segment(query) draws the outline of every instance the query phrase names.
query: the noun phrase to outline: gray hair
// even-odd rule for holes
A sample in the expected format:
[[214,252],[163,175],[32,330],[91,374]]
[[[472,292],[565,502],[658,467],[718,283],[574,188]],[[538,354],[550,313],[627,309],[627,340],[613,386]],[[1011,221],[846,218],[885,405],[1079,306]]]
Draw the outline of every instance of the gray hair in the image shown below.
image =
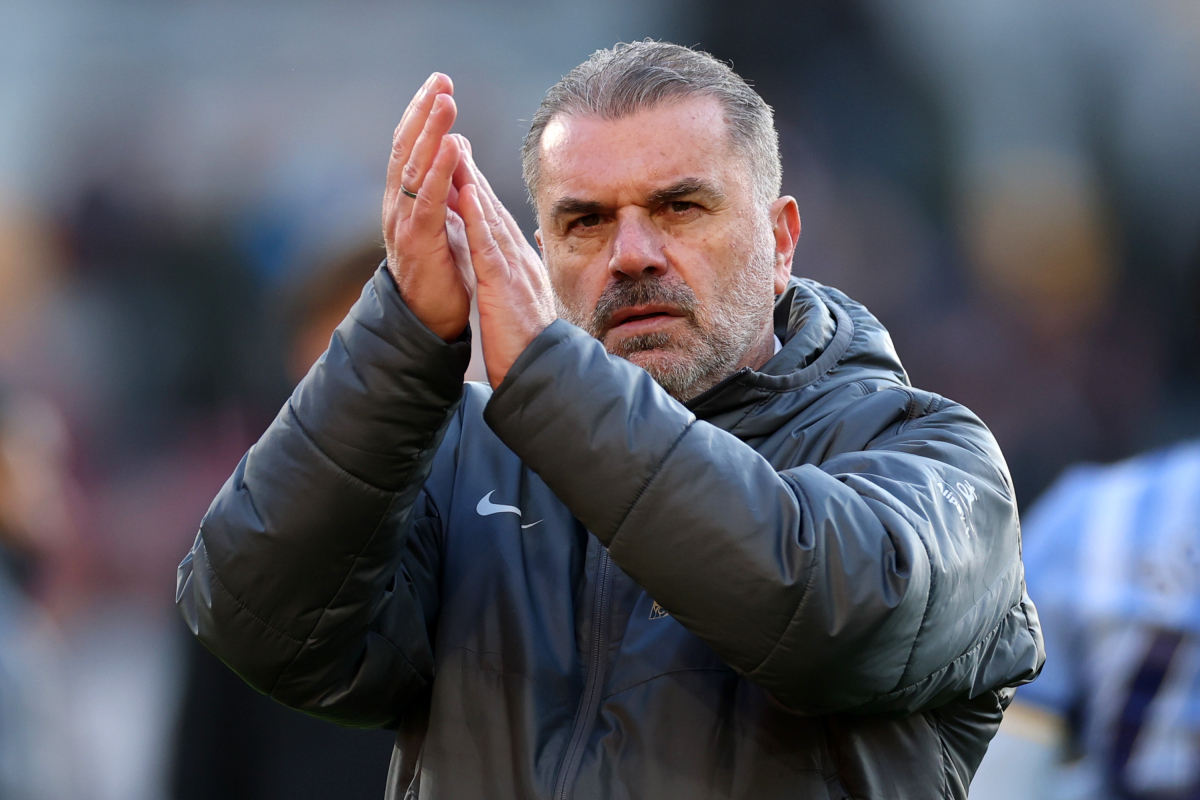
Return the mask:
[[587,60],[572,70],[547,92],[533,118],[522,148],[523,175],[534,210],[540,171],[540,144],[546,126],[559,114],[595,116],[607,120],[620,119],[663,102],[697,96],[711,96],[721,104],[733,147],[749,161],[755,198],[767,206],[779,196],[782,169],[772,109],[730,66],[705,52],[649,39],[594,52]]

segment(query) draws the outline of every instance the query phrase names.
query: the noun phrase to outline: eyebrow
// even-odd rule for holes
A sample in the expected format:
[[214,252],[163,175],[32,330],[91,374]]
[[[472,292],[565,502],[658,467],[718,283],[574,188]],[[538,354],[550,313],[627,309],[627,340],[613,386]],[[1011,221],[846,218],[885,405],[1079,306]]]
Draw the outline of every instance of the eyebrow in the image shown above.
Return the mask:
[[651,205],[660,205],[679,200],[686,197],[698,195],[712,201],[721,201],[725,199],[725,194],[714,184],[699,178],[685,178],[668,187],[653,192],[646,198]]
[[556,218],[571,215],[585,215],[599,212],[604,210],[603,205],[597,202],[570,197],[566,197],[555,202],[551,210],[551,217]]
[[[646,198],[647,204],[656,206],[698,195],[714,202],[724,201],[726,195],[717,186],[703,179],[690,177],[681,180],[667,187],[653,191]],[[602,203],[571,197],[565,197],[556,201],[551,208],[551,218],[557,218],[573,215],[584,215],[603,212],[606,208]]]

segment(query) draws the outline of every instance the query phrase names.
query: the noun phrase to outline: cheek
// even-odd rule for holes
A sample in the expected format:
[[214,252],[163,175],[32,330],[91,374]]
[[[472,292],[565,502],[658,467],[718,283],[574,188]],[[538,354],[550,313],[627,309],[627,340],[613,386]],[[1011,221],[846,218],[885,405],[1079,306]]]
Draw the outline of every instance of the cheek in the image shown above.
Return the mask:
[[725,284],[735,283],[753,275],[755,279],[763,278],[764,264],[767,270],[774,264],[774,239],[770,229],[760,225],[747,225],[745,230],[740,231],[729,239],[728,255],[723,276]]
[[604,285],[607,275],[606,260],[593,248],[584,245],[560,243],[546,251],[545,260],[553,289],[563,303],[576,307],[581,306],[592,307]]
[[689,286],[699,295],[710,297],[715,294],[720,294],[731,281],[735,273],[747,259],[749,249],[744,237],[740,239],[727,231],[707,231],[686,242],[678,262],[680,270]]
[[547,253],[546,263],[552,289],[561,304],[569,308],[577,311],[582,308],[586,308],[587,288],[583,280],[584,273],[569,257],[565,260],[569,263],[564,264],[562,259],[554,258]]

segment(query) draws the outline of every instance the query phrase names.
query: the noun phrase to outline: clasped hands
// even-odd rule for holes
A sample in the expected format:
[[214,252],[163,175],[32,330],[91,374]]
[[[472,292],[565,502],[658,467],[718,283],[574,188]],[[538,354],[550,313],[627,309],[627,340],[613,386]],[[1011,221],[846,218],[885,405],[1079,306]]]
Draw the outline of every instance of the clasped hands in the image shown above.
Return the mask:
[[469,142],[462,135],[449,133],[457,114],[450,77],[434,72],[410,102],[394,134],[383,202],[383,229],[389,270],[406,304],[422,323],[446,342],[458,339],[468,324],[472,295],[477,296],[484,360],[492,387],[497,388],[518,356],[557,315],[548,276],[540,255],[531,247],[474,162]]

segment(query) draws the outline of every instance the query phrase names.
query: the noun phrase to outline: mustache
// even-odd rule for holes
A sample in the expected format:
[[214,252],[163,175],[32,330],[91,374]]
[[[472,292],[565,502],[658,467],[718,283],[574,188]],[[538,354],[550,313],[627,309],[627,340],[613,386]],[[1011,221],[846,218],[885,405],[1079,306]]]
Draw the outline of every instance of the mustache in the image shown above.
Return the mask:
[[607,331],[613,316],[626,307],[656,304],[668,305],[678,310],[687,320],[694,321],[697,304],[696,296],[688,286],[681,281],[652,277],[622,280],[607,287],[598,300],[593,316],[592,334],[598,337]]

